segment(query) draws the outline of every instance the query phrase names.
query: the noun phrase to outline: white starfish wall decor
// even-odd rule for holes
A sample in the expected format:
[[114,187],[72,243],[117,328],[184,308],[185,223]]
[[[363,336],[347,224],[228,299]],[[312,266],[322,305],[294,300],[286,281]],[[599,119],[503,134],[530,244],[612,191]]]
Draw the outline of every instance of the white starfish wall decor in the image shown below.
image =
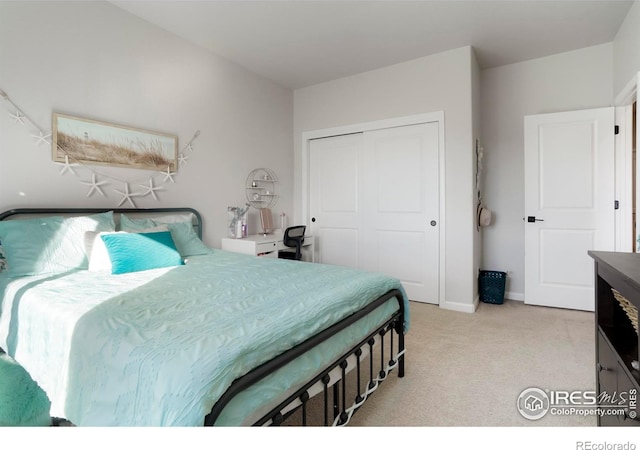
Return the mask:
[[[119,206],[126,202],[135,207],[132,197],[149,195],[159,202],[156,192],[165,188],[155,185],[153,176],[148,178],[148,184],[139,184],[144,190],[138,193],[130,192],[129,183],[140,183],[144,180],[122,180],[112,175],[95,170],[65,154],[64,162],[55,162],[62,166],[58,174],[63,175],[68,172],[77,177],[81,176],[73,169],[77,167],[90,172],[91,181],[79,181],[90,188],[85,196],[90,197],[97,191],[102,197],[108,197],[101,187],[110,182],[124,183],[124,190],[113,190],[122,196],[118,205]],[[42,144],[51,145],[52,133],[47,133],[25,114],[9,97],[6,92],[0,89],[0,98],[4,99],[11,107],[9,114],[16,124],[20,124],[31,131],[31,136],[39,147]],[[178,158],[178,163],[186,165],[189,157],[185,152],[193,152],[193,141],[201,134],[198,129],[184,147]],[[174,176],[177,172],[172,172],[169,165],[166,171],[158,172],[164,175],[163,183],[170,181],[175,184]],[[97,181],[99,175],[101,180]],[[60,146],[60,150],[65,151]]]

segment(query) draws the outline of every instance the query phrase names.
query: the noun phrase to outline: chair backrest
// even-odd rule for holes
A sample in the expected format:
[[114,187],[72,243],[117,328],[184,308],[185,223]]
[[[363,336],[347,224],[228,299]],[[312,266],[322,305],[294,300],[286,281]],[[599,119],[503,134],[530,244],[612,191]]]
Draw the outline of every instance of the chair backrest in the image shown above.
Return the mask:
[[284,234],[283,241],[284,245],[291,247],[295,247],[298,251],[304,240],[304,236],[306,229],[306,225],[299,225],[297,226],[293,226],[286,229]]

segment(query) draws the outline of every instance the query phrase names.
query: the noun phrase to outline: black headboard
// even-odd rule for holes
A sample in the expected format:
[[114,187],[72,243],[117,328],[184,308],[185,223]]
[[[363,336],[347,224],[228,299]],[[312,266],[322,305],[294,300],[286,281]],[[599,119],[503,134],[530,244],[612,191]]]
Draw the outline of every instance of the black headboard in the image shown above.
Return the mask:
[[117,224],[119,221],[119,214],[124,213],[133,217],[150,217],[148,218],[160,217],[173,214],[190,214],[192,219],[194,230],[200,239],[202,239],[203,230],[201,214],[193,208],[179,207],[177,208],[150,208],[146,209],[142,208],[46,208],[19,208],[10,210],[0,213],[0,221],[25,218],[29,216],[33,217],[50,215],[77,216],[113,211]]

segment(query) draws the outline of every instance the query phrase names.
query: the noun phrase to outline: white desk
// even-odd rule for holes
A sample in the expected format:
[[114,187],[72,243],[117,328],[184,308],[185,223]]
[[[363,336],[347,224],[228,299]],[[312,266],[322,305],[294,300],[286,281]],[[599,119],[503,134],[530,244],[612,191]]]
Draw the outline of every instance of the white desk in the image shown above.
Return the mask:
[[[245,238],[238,239],[232,238],[222,238],[221,245],[222,250],[251,255],[278,258],[278,251],[286,249],[291,250],[291,247],[284,246],[283,239],[283,232],[277,229],[274,233],[266,235],[261,234],[251,235]],[[305,235],[302,250],[302,260],[315,262],[314,239],[312,235]]]

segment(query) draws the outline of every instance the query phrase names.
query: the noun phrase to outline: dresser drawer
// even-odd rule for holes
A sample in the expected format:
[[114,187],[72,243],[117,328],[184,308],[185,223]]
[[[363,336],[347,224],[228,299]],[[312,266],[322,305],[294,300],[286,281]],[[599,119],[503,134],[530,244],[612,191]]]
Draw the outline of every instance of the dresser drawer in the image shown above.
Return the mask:
[[[617,374],[619,370],[616,354],[606,340],[599,331],[598,336],[597,375],[597,379],[598,395],[605,394],[608,396],[612,396],[617,393]],[[598,417],[598,426],[619,426],[619,417],[616,415],[604,415]]]
[[617,376],[619,369],[616,354],[602,334],[598,332],[598,359],[597,368],[599,392],[605,392],[611,395],[617,390]]
[[637,386],[630,378],[618,359],[616,354],[605,337],[599,331],[598,336],[598,349],[597,378],[598,394],[605,394],[610,397],[618,397],[622,396],[626,397],[625,403],[632,407],[623,415],[619,414],[605,415],[598,418],[598,422],[600,426],[640,426],[640,422],[637,416],[638,412],[637,401]]
[[257,243],[256,246],[256,254],[259,255],[267,253],[275,252],[277,249],[277,242],[266,242],[264,243]]

